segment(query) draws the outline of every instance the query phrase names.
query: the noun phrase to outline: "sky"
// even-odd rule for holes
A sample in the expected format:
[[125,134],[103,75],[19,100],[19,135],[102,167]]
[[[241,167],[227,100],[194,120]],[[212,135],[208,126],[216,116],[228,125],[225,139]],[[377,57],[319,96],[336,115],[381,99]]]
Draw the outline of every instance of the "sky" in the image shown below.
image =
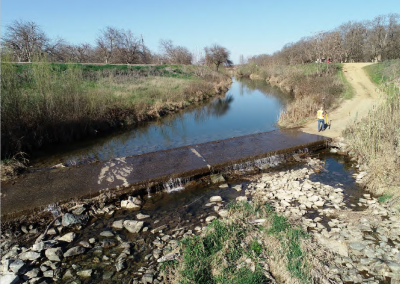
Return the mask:
[[266,0],[262,1],[254,0],[241,1],[225,0],[107,0],[1,0],[1,35],[5,32],[7,26],[15,20],[35,21],[50,38],[60,37],[71,43],[76,44],[85,42],[94,44],[100,30],[108,26],[124,29],[131,29],[134,34],[143,36],[146,45],[153,51],[158,52],[160,39],[171,39],[175,45],[186,46],[190,51],[195,52],[216,43],[225,47],[231,52],[231,59],[238,64],[240,55],[249,56],[260,54],[270,54],[282,48],[285,44],[296,41],[303,37],[312,35],[317,32],[331,30],[348,21],[372,20],[375,16],[392,13],[400,13],[400,0],[337,0],[333,1],[313,0]]

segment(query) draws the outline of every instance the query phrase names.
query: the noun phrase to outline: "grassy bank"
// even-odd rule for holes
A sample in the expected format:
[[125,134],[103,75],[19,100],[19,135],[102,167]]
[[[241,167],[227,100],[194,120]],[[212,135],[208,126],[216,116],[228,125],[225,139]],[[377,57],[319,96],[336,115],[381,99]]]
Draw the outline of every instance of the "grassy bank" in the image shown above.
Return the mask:
[[[243,284],[272,283],[271,278],[278,283],[313,283],[317,274],[311,272],[311,255],[307,248],[308,236],[301,228],[292,224],[284,217],[276,214],[271,206],[260,201],[251,202],[236,202],[228,205],[228,217],[222,220],[215,220],[209,224],[201,236],[187,237],[180,242],[181,261],[171,261],[163,263],[164,279],[168,279],[167,283],[238,283]],[[257,223],[252,221],[262,219],[266,222]]]
[[108,65],[52,64],[43,59],[36,63],[20,65],[8,63],[4,58],[1,65],[1,86],[2,102],[1,106],[2,140],[2,158],[11,157],[20,151],[27,152],[51,143],[67,142],[80,139],[85,136],[94,134],[137,122],[151,119],[183,108],[198,101],[202,100],[226,90],[230,83],[230,78],[203,66],[186,66],[176,65],[144,66]]
[[344,134],[347,140],[352,153],[369,172],[366,183],[367,187],[373,192],[377,194],[384,194],[387,198],[382,201],[387,202],[391,201],[400,203],[400,129],[399,125],[400,117],[400,60],[394,60],[371,65],[366,67],[366,71],[370,75],[372,80],[378,83],[384,97],[384,102],[370,111],[369,115],[364,119],[347,128]]
[[310,118],[314,118],[316,112],[323,102],[323,97],[325,100],[325,106],[328,110],[336,107],[341,98],[352,98],[352,91],[345,79],[343,75],[341,64],[325,64],[309,63],[311,64],[293,65],[275,65],[267,67],[260,67],[253,64],[249,64],[243,67],[238,69],[237,73],[241,76],[255,76],[251,74],[256,74],[259,78],[264,79],[286,91],[291,93],[294,99],[280,115],[278,123],[280,127],[293,127],[300,126],[306,123]]

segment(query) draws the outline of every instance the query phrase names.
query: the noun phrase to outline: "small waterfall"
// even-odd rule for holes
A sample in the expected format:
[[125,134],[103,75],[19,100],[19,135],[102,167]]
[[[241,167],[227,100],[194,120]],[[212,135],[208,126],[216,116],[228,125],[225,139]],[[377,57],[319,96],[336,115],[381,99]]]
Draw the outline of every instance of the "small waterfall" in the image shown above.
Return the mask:
[[255,167],[261,170],[262,170],[266,169],[270,167],[274,167],[282,163],[286,160],[286,156],[282,154],[278,155],[275,155],[264,158],[258,159],[253,161],[249,161],[244,163],[239,164],[235,164],[227,168],[230,170],[239,171],[249,171],[254,170],[254,166]]
[[185,188],[184,185],[191,180],[187,178],[183,179],[179,178],[173,179],[171,178],[169,181],[163,184],[164,189],[169,193],[170,193],[183,190]]

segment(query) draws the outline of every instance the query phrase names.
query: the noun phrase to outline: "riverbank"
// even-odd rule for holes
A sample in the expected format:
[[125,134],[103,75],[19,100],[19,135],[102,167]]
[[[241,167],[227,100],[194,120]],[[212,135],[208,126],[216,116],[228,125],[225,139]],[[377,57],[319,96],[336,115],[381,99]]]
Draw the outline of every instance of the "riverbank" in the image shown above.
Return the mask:
[[[62,283],[104,281],[119,283],[126,281],[137,283],[206,283],[202,280],[245,281],[252,283],[322,283],[329,281],[336,283],[369,281],[374,284],[397,279],[400,266],[400,225],[399,212],[388,208],[374,197],[356,189],[352,192],[341,183],[348,179],[336,172],[330,180],[318,180],[319,173],[326,171],[325,161],[307,158],[299,168],[246,177],[249,181],[230,185],[220,176],[213,180],[220,189],[211,189],[206,200],[200,197],[174,210],[182,213],[183,218],[175,219],[162,212],[149,214],[149,206],[153,198],[157,199],[157,194],[150,198],[146,196],[114,198],[111,194],[67,206],[54,206],[40,216],[31,216],[14,225],[2,224],[2,280],[27,279],[31,281],[54,281]],[[356,180],[362,179],[363,173],[355,172]],[[56,217],[60,223],[49,223]]]
[[229,76],[213,71],[207,67],[201,66],[170,65],[152,66],[115,66],[111,65],[97,66],[70,64],[51,64],[45,61],[30,65],[17,65],[2,63],[2,157],[11,160],[19,152],[29,152],[51,144],[63,143],[80,140],[87,136],[93,136],[107,132],[114,129],[149,120],[175,112],[226,91],[232,82]]
[[236,74],[239,76],[249,77],[255,80],[265,80],[272,85],[278,87],[293,96],[293,101],[289,103],[279,117],[278,125],[282,128],[286,128],[297,127],[305,125],[321,106],[324,100],[325,107],[329,110],[336,108],[342,99],[347,99],[352,97],[353,93],[351,88],[347,88],[348,84],[343,73],[343,64],[312,63],[299,65],[285,65],[259,66],[251,63],[243,67],[237,69]]

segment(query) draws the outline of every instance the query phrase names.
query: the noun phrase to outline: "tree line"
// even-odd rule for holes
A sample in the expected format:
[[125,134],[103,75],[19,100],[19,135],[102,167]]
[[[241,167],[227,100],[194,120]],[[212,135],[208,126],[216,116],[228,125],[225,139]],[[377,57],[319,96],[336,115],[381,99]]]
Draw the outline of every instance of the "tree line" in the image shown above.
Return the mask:
[[94,63],[115,64],[202,64],[213,65],[218,69],[222,65],[232,65],[232,61],[229,59],[230,53],[228,49],[217,44],[197,50],[197,52],[191,52],[184,46],[175,45],[172,40],[160,39],[160,53],[152,52],[145,44],[143,36],[136,35],[129,29],[126,30],[109,26],[100,30],[94,44],[86,43],[72,44],[61,38],[50,39],[37,23],[30,21],[16,20],[6,27],[6,31],[1,41],[2,52],[11,54],[11,60],[18,62],[32,62],[36,56],[46,55],[49,61],[56,62]]
[[330,31],[321,31],[316,33],[311,36],[301,38],[299,41],[287,44],[280,50],[271,55],[265,54],[249,57],[248,61],[264,66],[272,64],[282,64],[286,65],[325,61],[334,62],[378,62],[393,59],[400,58],[400,14],[379,15],[372,20],[359,22],[349,21]]

